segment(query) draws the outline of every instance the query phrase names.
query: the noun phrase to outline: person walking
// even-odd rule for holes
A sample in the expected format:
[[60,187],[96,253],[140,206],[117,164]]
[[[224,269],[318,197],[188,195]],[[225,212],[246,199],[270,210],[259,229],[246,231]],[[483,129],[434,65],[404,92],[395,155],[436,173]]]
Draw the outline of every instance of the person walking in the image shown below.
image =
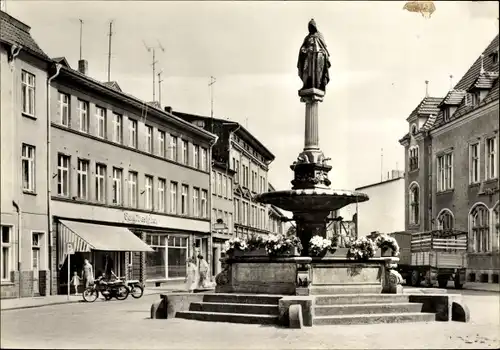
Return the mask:
[[193,293],[194,291],[197,287],[197,267],[195,263],[195,259],[190,257],[187,261],[187,274],[185,280],[186,288],[189,293]]
[[209,269],[209,267],[208,263],[201,254],[198,256],[199,262],[199,267],[198,265],[199,271],[199,276],[200,274],[199,283],[201,288],[207,288],[208,284],[208,279],[207,281]]
[[85,259],[84,261],[83,272],[83,276],[85,288],[87,288],[92,284],[94,283],[94,277],[93,268],[88,259]]

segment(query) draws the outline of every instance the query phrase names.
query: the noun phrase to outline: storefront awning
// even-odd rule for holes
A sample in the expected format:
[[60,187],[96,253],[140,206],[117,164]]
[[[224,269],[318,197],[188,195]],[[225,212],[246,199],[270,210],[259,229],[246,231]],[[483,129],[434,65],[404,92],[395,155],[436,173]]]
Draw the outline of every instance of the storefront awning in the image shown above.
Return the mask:
[[120,227],[94,224],[64,220],[60,220],[60,228],[58,236],[59,251],[60,263],[60,267],[63,264],[67,254],[67,244],[71,243],[75,252],[90,252],[91,250],[112,251],[123,251],[128,252],[132,251],[139,252],[153,252],[152,248],[126,228]]

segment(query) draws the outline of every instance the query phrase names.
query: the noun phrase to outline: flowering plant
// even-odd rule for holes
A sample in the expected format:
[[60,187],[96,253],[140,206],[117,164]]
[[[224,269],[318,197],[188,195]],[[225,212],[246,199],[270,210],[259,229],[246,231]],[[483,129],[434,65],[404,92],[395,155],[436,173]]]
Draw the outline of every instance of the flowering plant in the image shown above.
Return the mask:
[[225,242],[225,250],[226,254],[230,254],[234,252],[236,250],[244,251],[248,249],[248,245],[246,241],[241,239],[237,237],[235,237]]
[[309,253],[314,256],[319,256],[328,251],[332,251],[335,249],[335,245],[333,244],[332,240],[325,238],[322,237],[318,235],[314,235],[311,239],[309,243]]
[[248,248],[249,251],[267,247],[266,246],[267,240],[267,238],[257,234],[252,234],[246,241]]
[[299,238],[295,236],[286,237],[280,234],[274,235],[276,234],[269,234],[265,245],[267,253],[272,256],[282,254],[296,247],[299,251],[303,249]]
[[384,234],[383,234],[379,236],[378,236],[375,241],[376,244],[379,248],[384,249],[390,248],[392,251],[392,256],[399,256],[400,250],[399,246],[395,238],[392,237]]
[[376,243],[372,240],[365,237],[362,237],[349,244],[349,249],[347,254],[347,258],[351,259],[360,260],[366,260],[373,257],[377,248]]

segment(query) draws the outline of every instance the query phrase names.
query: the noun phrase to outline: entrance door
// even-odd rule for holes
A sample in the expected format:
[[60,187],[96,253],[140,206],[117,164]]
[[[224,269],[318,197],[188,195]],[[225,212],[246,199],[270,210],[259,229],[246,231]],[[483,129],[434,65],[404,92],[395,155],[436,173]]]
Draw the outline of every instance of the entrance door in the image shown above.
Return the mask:
[[33,233],[32,238],[32,260],[33,282],[33,293],[34,295],[38,295],[40,294],[39,283],[39,279],[40,257],[40,234],[38,233]]
[[217,259],[217,248],[215,247],[213,247],[212,252],[212,275],[215,276],[216,276],[218,272],[216,267],[217,267],[218,264]]

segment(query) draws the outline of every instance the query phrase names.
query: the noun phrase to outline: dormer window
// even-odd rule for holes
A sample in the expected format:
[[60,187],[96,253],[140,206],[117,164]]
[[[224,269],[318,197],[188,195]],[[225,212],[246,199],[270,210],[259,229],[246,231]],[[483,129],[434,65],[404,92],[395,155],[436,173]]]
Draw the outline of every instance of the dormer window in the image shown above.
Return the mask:
[[468,93],[466,94],[465,99],[465,105],[473,107],[478,105],[480,101],[480,95],[479,91],[473,91],[475,92]]
[[450,118],[450,109],[449,107],[445,107],[443,110],[443,118],[445,122],[448,122]]
[[409,148],[409,171],[411,171],[415,170],[419,168],[419,147],[417,146],[413,146]]
[[499,56],[499,52],[498,50],[494,52],[490,54],[490,55],[492,62],[493,65],[498,64],[499,60],[498,62]]

